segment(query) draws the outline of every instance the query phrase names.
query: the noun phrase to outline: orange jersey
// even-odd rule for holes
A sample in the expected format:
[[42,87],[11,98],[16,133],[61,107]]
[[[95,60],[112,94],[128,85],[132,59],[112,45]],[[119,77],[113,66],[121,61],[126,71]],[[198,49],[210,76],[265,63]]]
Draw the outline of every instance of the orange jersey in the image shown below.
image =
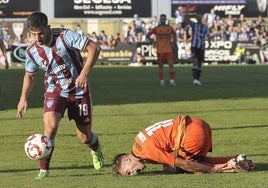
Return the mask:
[[177,151],[180,158],[191,160],[190,156],[186,155],[183,151],[179,150],[182,148],[191,153],[199,156],[203,158],[212,147],[211,130],[208,124],[204,121],[200,119],[196,118],[191,118],[188,116],[178,116],[177,118],[164,121],[156,123],[139,132],[136,137],[132,149],[132,153],[136,156],[144,160],[157,163],[162,164],[174,165],[176,154],[173,152]]
[[[171,53],[173,52],[172,47],[173,46],[172,41],[173,40],[176,40],[176,34],[174,30],[171,26],[167,25],[160,25],[158,26],[153,28],[148,34],[149,36],[153,34],[156,36],[156,44],[157,53],[162,53],[171,52]],[[173,36],[173,39],[172,38]]]

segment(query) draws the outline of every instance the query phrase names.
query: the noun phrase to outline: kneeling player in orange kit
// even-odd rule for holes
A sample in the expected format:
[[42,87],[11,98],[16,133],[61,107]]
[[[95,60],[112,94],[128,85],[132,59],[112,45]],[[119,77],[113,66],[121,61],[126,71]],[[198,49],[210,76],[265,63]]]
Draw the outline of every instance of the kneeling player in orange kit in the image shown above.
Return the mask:
[[252,161],[247,159],[245,155],[241,154],[231,157],[208,157],[207,153],[212,150],[212,133],[209,124],[205,121],[198,118],[192,118],[187,115],[185,116],[179,116],[173,119],[168,120],[156,123],[139,132],[135,138],[131,153],[131,154],[122,153],[115,157],[113,165],[113,171],[119,174],[127,176],[128,175],[135,175],[145,168],[144,161],[154,163],[163,164],[164,172],[173,173],[181,172],[200,173],[222,173],[245,172],[253,170],[255,167]]

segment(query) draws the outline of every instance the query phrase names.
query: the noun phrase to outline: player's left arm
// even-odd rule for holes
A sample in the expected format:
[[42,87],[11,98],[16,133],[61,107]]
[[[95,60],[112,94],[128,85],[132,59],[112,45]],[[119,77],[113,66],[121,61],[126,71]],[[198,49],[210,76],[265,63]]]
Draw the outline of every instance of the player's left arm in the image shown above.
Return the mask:
[[202,163],[205,164],[219,168],[223,168],[223,172],[244,172],[251,171],[255,169],[255,165],[254,164],[251,160],[247,159],[247,156],[244,154],[240,154],[233,157],[205,157]]
[[88,74],[96,63],[98,59],[101,49],[99,45],[93,41],[89,39],[85,48],[85,50],[87,53],[87,57],[82,70],[80,73],[80,74],[76,80],[76,87],[80,87],[81,88],[86,87],[88,83],[87,80],[87,76]]
[[248,171],[243,168],[234,168],[234,166],[230,165],[229,162],[221,164],[214,165],[203,163],[187,160],[176,157],[175,160],[175,166],[184,170],[188,172],[197,173],[229,173],[240,172],[244,172]]
[[210,173],[215,172],[218,170],[212,166],[206,165],[201,163],[188,160],[182,159],[176,156],[174,165],[179,168],[185,170],[186,172],[199,173]]

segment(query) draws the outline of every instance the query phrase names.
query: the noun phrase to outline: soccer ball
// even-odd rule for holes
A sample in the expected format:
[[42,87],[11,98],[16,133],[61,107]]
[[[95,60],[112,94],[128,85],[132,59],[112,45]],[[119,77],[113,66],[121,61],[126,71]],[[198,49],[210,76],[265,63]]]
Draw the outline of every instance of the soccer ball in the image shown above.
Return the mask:
[[29,136],[26,141],[24,147],[25,152],[28,157],[33,160],[39,160],[45,158],[50,155],[52,148],[50,140],[44,135],[42,134],[34,134],[30,136]]

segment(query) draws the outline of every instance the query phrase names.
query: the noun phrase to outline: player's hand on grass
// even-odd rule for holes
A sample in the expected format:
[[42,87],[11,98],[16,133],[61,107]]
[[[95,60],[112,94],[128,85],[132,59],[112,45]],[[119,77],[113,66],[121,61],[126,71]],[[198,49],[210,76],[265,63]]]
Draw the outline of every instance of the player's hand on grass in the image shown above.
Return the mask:
[[255,165],[254,164],[251,160],[247,159],[246,155],[242,154],[239,154],[237,157],[233,158],[232,159],[228,161],[228,166],[232,167],[234,170],[235,171],[244,171],[246,172],[251,171],[255,169]]

